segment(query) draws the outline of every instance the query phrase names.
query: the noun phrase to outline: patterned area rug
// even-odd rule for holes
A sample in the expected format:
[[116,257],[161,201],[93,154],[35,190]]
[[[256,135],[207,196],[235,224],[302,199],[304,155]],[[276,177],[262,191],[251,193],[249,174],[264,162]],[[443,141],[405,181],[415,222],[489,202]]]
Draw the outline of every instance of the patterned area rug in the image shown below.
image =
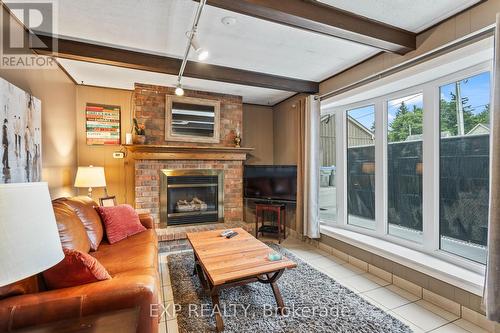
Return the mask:
[[[289,313],[283,316],[276,314],[276,302],[270,286],[265,284],[257,283],[222,290],[220,294],[220,311],[223,317],[225,326],[224,332],[252,332],[256,333],[265,332],[354,332],[358,333],[405,332],[412,332],[406,325],[363,299],[328,276],[316,270],[284,248],[271,244],[274,249],[296,262],[297,268],[285,271],[277,282]],[[168,262],[174,298],[177,309],[177,320],[180,332],[215,332],[215,323],[211,299],[207,292],[202,289],[197,275],[192,275],[194,262],[193,256],[191,252],[169,255]]]

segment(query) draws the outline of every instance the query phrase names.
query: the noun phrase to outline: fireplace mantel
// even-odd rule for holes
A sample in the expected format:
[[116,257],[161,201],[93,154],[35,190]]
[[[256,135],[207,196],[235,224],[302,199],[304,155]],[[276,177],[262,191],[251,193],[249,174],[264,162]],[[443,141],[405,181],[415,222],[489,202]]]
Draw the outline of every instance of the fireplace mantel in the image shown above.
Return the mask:
[[246,160],[248,154],[253,151],[253,148],[220,147],[206,146],[189,146],[157,145],[123,145],[129,153],[127,157],[136,160],[223,160],[242,161]]

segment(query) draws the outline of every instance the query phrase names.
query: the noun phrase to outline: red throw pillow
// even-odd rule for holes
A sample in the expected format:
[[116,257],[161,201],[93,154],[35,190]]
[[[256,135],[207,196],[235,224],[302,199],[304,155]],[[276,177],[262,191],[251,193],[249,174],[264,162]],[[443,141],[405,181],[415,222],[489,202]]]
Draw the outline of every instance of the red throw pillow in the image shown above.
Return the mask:
[[111,277],[105,268],[99,263],[97,259],[86,253],[71,249],[63,249],[65,256],[63,260],[51,268],[43,272],[43,276],[46,284],[49,289],[57,289],[75,286],[95,282],[102,280],[111,279]]
[[118,206],[106,207],[97,207],[97,209],[102,218],[108,240],[110,244],[115,243],[128,237],[146,230],[146,229],[141,223],[137,212],[129,205],[123,204]]

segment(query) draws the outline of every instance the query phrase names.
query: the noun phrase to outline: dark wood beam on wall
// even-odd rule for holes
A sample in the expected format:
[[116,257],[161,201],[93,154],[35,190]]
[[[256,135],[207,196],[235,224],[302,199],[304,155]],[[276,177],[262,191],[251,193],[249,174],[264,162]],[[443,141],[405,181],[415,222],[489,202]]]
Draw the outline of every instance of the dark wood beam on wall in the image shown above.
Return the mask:
[[392,53],[404,54],[416,48],[416,34],[402,29],[323,4],[317,1],[305,0],[286,0],[282,1],[270,0],[207,0],[207,4],[212,6],[285,25],[292,27],[339,38],[374,47]]
[[[46,35],[38,34],[36,35],[48,48],[38,48],[32,49],[38,54],[49,55],[61,58],[117,66],[125,68],[141,70],[173,75],[178,75],[179,70],[182,60],[170,57],[96,44],[85,41],[79,41]],[[308,93],[312,94],[319,92],[319,83],[317,82],[297,79],[257,72],[196,62],[188,61],[184,74],[187,77],[265,88],[287,91]],[[50,45],[57,45],[53,50]],[[56,38],[56,44],[51,43]]]

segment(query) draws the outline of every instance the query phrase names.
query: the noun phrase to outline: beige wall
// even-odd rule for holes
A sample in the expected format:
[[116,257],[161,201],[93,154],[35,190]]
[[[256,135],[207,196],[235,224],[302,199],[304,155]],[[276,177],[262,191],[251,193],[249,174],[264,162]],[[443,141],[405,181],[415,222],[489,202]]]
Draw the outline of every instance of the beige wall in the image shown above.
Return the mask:
[[254,148],[254,150],[249,158],[247,159],[246,164],[261,165],[271,165],[274,163],[273,150],[273,110],[271,107],[248,104],[243,104],[243,119],[242,142],[242,146]]
[[[75,97],[75,85],[65,72],[55,65],[53,69],[10,69],[0,68],[0,76],[21,89],[30,93],[41,101],[42,107],[42,181],[48,182],[51,196],[55,198],[74,194],[73,181],[77,163],[75,117],[74,113]],[[19,24],[11,26],[12,30],[19,29],[12,35],[17,35],[24,28]],[[11,20],[2,20],[2,32]],[[26,54],[30,54],[30,50],[25,50]],[[2,6],[1,11],[7,10]]]
[[[133,186],[124,184],[131,184],[126,172],[125,163],[125,159],[113,159],[113,152],[122,150],[120,146],[90,146],[86,144],[85,115],[85,107],[87,102],[110,105],[116,105],[121,107],[121,123],[122,143],[125,143],[125,133],[130,131],[130,111],[132,91],[116,89],[85,86],[76,86],[76,121],[77,135],[78,157],[78,165],[83,166],[91,165],[104,167],[106,176],[108,195],[116,195],[118,203],[125,203],[126,199],[127,191],[133,191]],[[104,189],[94,189],[93,196],[95,200],[104,195]],[[86,194],[86,189],[79,189],[80,194]]]
[[500,11],[500,0],[489,0],[447,20],[435,27],[417,36],[417,49],[403,56],[394,54],[384,53],[377,56],[325,81],[320,84],[320,94],[324,94],[344,87],[379,72],[426,53],[436,48],[451,42],[459,38],[495,23],[495,14]]
[[60,68],[43,70],[39,69],[24,70],[14,69],[0,69],[0,76],[11,83],[28,92],[42,101],[42,181],[48,182],[52,198],[74,195],[73,181],[77,163],[75,117],[74,113],[75,97],[75,85]]

